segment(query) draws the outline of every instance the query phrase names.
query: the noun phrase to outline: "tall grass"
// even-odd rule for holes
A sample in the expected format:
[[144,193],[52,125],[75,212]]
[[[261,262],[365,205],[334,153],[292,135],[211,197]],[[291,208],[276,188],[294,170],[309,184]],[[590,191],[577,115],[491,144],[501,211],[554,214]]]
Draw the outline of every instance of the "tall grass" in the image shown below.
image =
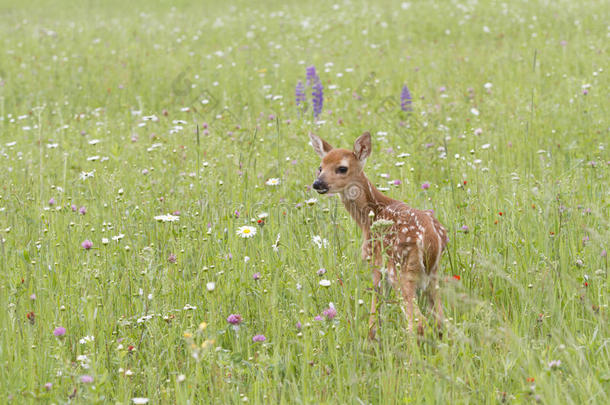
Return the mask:
[[[0,253],[1,401],[16,403],[131,403],[133,398],[148,398],[151,403],[445,403],[607,403],[610,377],[607,250],[609,237],[607,11],[602,2],[335,2],[248,2],[192,4],[188,2],[35,2],[22,5],[9,1],[0,3]],[[371,288],[370,271],[359,259],[361,234],[336,198],[315,195],[309,187],[319,162],[307,140],[312,131],[339,147],[349,147],[364,129],[373,132],[374,153],[367,163],[366,174],[389,195],[417,208],[432,209],[450,231],[451,241],[443,262],[442,294],[447,320],[443,339],[409,336],[396,296],[389,291],[383,296],[378,344],[366,340]],[[295,85],[314,64],[324,86],[324,110],[317,123],[294,106]],[[399,94],[405,83],[413,95],[412,113],[400,112]],[[313,320],[332,304],[339,314],[332,320]],[[258,229],[253,238],[240,238],[236,231],[246,224]],[[235,328],[226,321],[229,314],[241,314],[243,322]],[[160,222],[154,217],[170,213],[180,217],[177,222]],[[57,326],[67,329],[64,336],[53,335]],[[265,342],[252,342],[252,336],[263,334]],[[85,239],[94,243],[90,250],[80,246]]]

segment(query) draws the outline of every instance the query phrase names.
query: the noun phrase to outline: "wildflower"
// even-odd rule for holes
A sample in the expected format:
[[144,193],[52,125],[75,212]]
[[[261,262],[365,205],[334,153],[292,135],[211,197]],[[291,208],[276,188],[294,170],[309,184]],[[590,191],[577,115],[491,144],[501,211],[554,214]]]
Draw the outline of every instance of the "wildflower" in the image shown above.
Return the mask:
[[78,208],[77,207],[76,205],[72,204],[71,207],[72,211],[75,212],[76,212]]
[[248,238],[252,237],[257,234],[257,230],[255,227],[249,226],[242,226],[237,230],[236,234],[243,238]]
[[171,253],[168,258],[168,262],[172,264],[177,262],[177,258],[174,253]]
[[48,201],[48,205],[51,206],[55,205],[56,202],[54,198],[52,198]]
[[179,216],[175,216],[170,214],[165,214],[167,215],[162,215],[156,216],[153,218],[159,222],[175,222],[179,220]]
[[421,188],[424,190],[428,190],[430,187],[430,183],[428,182],[424,182],[423,184],[422,182]]
[[85,344],[89,342],[91,342],[95,340],[94,336],[86,336],[79,340],[80,345],[81,344]]
[[212,291],[215,289],[215,283],[213,282],[210,282],[206,283],[206,289],[211,292]]
[[52,383],[48,382],[44,384],[44,388],[46,391],[50,391],[52,387]]
[[301,104],[303,104],[303,108],[306,100],[305,89],[305,87],[301,81],[299,81],[296,86],[295,90],[295,94],[296,102],[297,107],[301,106]]
[[453,279],[457,280],[455,281],[459,281],[461,280],[461,276],[459,275],[453,275]]
[[327,287],[331,285],[331,282],[330,281],[326,279],[323,279],[319,281],[319,285],[325,287]]
[[92,248],[93,244],[90,240],[87,239],[81,243],[81,247],[86,250],[88,250]]
[[328,240],[326,239],[322,239],[319,235],[315,235],[312,239],[313,243],[316,244],[320,250],[323,246],[325,249],[328,245]]
[[146,404],[149,402],[149,398],[139,397],[135,397],[131,399],[134,404]]
[[314,119],[317,119],[320,114],[321,114],[323,106],[323,86],[320,80],[316,76],[316,80],[312,87],[312,101],[313,107]]
[[314,317],[314,320],[317,321],[322,321],[323,319],[324,318],[320,315],[316,315],[318,316]]
[[600,255],[601,255],[601,257],[605,258],[607,257],[607,253],[605,249],[603,250],[602,251]]
[[461,229],[464,233],[468,233],[469,231],[469,227],[467,225],[463,225],[461,228]]
[[260,272],[257,272],[253,274],[253,278],[256,282],[258,280],[262,277]]
[[89,375],[82,375],[80,379],[81,382],[86,384],[91,383],[94,381],[93,377]]
[[312,85],[317,77],[315,66],[310,66],[306,68],[306,71],[307,85]]
[[240,212],[237,210],[235,210],[234,213],[235,218],[239,218],[240,216]]
[[80,211],[78,212],[82,215],[85,215],[87,211],[86,208],[87,207],[81,206],[78,211]]
[[254,335],[252,339],[253,342],[264,342],[266,339],[267,338],[263,335]]
[[337,314],[337,312],[335,308],[333,307],[329,307],[323,311],[323,315],[329,320],[331,320],[335,318]]
[[404,85],[401,92],[400,96],[401,102],[401,110],[404,111],[412,111],[412,98],[409,90],[407,86],[405,85]]
[[325,268],[321,268],[317,271],[317,275],[320,276],[321,276],[325,274],[327,270]]
[[297,330],[301,330],[302,329],[302,325],[300,321],[299,320],[296,324],[296,328]]
[[227,321],[229,323],[233,325],[239,325],[242,321],[242,316],[238,314],[232,314],[228,316]]
[[269,178],[266,182],[265,184],[271,186],[276,186],[280,184],[280,179],[278,178]]
[[561,360],[553,360],[548,363],[548,367],[551,369],[553,369],[557,368],[561,366]]

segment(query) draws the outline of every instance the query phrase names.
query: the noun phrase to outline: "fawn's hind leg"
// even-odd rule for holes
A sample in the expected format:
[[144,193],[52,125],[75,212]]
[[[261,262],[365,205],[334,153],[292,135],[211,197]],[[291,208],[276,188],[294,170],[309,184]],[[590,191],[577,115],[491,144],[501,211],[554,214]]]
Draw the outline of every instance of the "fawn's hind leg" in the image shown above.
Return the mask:
[[405,264],[401,270],[400,277],[398,281],[403,300],[403,311],[407,319],[408,326],[408,330],[411,334],[415,322],[417,322],[417,330],[420,335],[423,334],[423,327],[425,319],[418,306],[416,294],[417,284],[424,271],[422,263],[417,251],[413,250],[408,256]]
[[443,335],[441,329],[442,329],[444,316],[443,317],[443,312],[442,303],[440,297],[440,293],[438,281],[438,276],[436,273],[435,269],[432,273],[430,283],[426,291],[426,295],[427,295],[429,306],[434,316],[439,335]]

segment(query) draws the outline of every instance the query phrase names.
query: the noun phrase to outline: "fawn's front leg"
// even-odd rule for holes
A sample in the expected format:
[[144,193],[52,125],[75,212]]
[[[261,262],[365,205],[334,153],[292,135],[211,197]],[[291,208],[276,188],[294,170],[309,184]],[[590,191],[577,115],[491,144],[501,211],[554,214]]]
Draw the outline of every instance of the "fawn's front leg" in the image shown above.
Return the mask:
[[363,254],[372,265],[373,293],[369,321],[369,340],[375,340],[377,328],[376,324],[378,319],[377,304],[377,300],[381,290],[381,281],[382,275],[381,271],[382,261],[381,251],[376,244],[375,248],[371,248],[372,243],[366,239],[362,249]]

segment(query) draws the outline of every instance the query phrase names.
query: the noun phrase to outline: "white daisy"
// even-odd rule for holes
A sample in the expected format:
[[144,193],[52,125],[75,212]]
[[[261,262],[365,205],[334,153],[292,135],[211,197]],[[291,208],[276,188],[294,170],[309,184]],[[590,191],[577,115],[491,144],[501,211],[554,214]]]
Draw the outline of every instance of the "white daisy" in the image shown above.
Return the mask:
[[215,289],[215,283],[213,282],[208,282],[206,285],[206,289],[211,292],[212,291]]
[[175,216],[170,214],[165,214],[167,215],[163,215],[155,216],[154,219],[160,222],[176,222],[179,220],[179,216]]
[[149,398],[137,397],[131,399],[134,404],[146,404],[149,402]]
[[318,200],[316,198],[313,198],[306,200],[305,203],[310,206],[311,206],[317,203]]
[[312,239],[313,243],[317,245],[319,249],[323,247],[326,248],[328,245],[329,244],[327,239],[322,239],[319,235],[315,235]]
[[257,234],[257,230],[255,227],[249,226],[242,226],[237,230],[236,234],[243,238],[248,238],[252,237]]
[[276,186],[280,184],[280,179],[278,178],[269,178],[266,182],[265,184],[271,186]]
[[269,215],[269,214],[265,212],[261,212],[263,213],[258,214],[258,218],[261,219],[266,219]]
[[325,287],[327,287],[331,285],[331,282],[330,281],[326,279],[323,279],[319,281],[319,285]]
[[90,172],[82,171],[80,174],[80,179],[84,181],[85,180],[89,178],[95,177],[94,176],[95,170],[94,170]]

